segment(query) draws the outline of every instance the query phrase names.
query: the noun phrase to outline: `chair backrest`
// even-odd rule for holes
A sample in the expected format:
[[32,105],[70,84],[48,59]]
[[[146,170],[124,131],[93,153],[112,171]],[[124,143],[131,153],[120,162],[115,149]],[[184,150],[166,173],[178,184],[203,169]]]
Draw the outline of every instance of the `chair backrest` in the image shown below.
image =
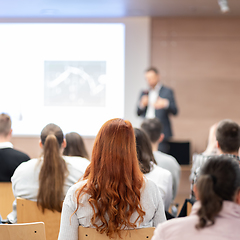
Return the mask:
[[192,208],[192,204],[189,202],[187,202],[187,216],[189,216],[191,212]]
[[60,227],[61,213],[56,211],[54,212],[50,211],[52,210],[45,209],[44,214],[38,206],[36,202],[20,198],[17,198],[17,223],[41,222],[45,222],[46,239],[49,240],[57,240],[58,238],[59,231]]
[[38,222],[34,223],[16,224],[0,224],[0,240],[46,240],[45,231],[45,227],[43,222]]
[[8,214],[11,212],[12,212],[12,205],[15,198],[12,191],[12,183],[10,182],[0,182],[0,212],[2,219],[6,219]]
[[[149,240],[152,238],[155,228],[153,227],[148,227],[150,228],[145,228],[129,230],[122,230],[120,234],[121,238],[117,235],[116,236],[114,239],[115,240]],[[97,232],[95,228],[88,228],[80,226],[79,225],[78,232],[78,240],[110,240],[110,239],[106,234],[102,234],[98,232]]]

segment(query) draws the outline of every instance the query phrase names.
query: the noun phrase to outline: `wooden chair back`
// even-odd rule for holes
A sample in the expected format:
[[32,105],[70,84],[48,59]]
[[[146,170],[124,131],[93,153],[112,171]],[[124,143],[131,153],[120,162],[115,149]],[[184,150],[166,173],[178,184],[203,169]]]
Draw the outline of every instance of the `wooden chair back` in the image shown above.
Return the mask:
[[187,202],[187,216],[189,216],[191,212],[192,208],[192,204],[189,202]]
[[[121,235],[121,239],[116,233],[116,237],[112,239],[117,240],[151,240],[152,237],[155,229],[154,227],[148,227],[150,228],[145,228],[130,230],[122,230],[120,234]],[[87,228],[80,226],[79,225],[78,232],[78,240],[110,240],[110,238],[105,234],[100,234],[102,233],[97,232],[95,228]]]
[[12,205],[15,198],[12,191],[12,183],[10,182],[0,182],[0,213],[2,217],[2,219],[6,219],[8,214],[11,212],[12,212]]
[[58,238],[59,231],[60,227],[61,213],[56,211],[54,212],[50,211],[52,210],[45,209],[44,214],[38,206],[36,202],[20,198],[17,198],[17,223],[41,222],[45,222],[46,239],[49,240],[57,240]]
[[3,240],[46,240],[45,231],[45,227],[43,222],[37,222],[35,223],[13,224],[0,224],[0,239]]

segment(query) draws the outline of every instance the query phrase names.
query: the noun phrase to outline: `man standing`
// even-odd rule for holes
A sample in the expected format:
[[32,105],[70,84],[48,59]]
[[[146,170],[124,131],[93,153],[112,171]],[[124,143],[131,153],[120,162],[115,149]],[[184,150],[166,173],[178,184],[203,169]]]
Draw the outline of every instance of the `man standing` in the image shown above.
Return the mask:
[[18,166],[21,163],[30,159],[29,156],[24,153],[21,152],[14,149],[12,143],[10,143],[11,135],[12,137],[11,121],[10,116],[4,113],[0,114],[0,182],[11,182],[11,178],[15,170]]
[[169,117],[170,114],[177,115],[178,111],[177,106],[175,102],[173,90],[169,88],[164,86],[160,81],[160,77],[159,73],[157,69],[153,67],[150,68],[145,71],[145,77],[149,86],[149,89],[141,93],[137,111],[138,116],[141,116],[149,119],[157,117],[163,125],[163,133],[165,137],[161,144],[159,144],[159,150],[166,153],[169,151],[169,147],[168,140],[173,136],[172,132],[171,125]]

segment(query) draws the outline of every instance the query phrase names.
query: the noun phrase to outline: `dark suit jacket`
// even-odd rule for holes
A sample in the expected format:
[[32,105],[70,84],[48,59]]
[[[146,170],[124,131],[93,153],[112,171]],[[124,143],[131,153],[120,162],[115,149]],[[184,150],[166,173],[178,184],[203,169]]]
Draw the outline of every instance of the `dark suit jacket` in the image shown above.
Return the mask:
[[[164,98],[169,100],[169,107],[166,109],[156,109],[155,112],[155,116],[160,119],[161,122],[163,126],[163,132],[165,136],[165,140],[168,140],[172,135],[171,122],[170,124],[169,114],[177,115],[178,111],[178,110],[177,106],[175,102],[173,90],[167,87],[163,86],[162,86],[159,92],[159,96],[162,98]],[[143,109],[139,108],[139,105],[137,111],[138,116],[140,116],[145,117],[147,109],[147,107]],[[148,95],[148,91],[143,91],[140,96],[140,100],[143,95]]]
[[11,178],[15,170],[21,163],[30,159],[28,155],[12,148],[2,148],[4,149],[0,149],[0,182],[11,182]]

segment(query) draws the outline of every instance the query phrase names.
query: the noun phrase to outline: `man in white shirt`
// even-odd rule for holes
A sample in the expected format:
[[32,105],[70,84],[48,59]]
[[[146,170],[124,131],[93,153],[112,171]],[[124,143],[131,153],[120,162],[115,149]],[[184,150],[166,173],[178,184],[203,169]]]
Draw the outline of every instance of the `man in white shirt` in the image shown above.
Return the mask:
[[141,127],[147,134],[149,136],[152,146],[153,154],[158,166],[159,166],[171,172],[172,176],[172,192],[173,200],[175,199],[177,192],[179,184],[180,179],[181,169],[179,164],[175,158],[170,155],[164,153],[160,151],[158,151],[158,144],[164,139],[164,135],[162,132],[162,126],[160,121],[157,117],[152,119],[146,119],[142,122]]
[[26,154],[19,151],[15,149],[13,149],[13,146],[10,140],[12,136],[11,121],[11,117],[7,114],[4,113],[0,114],[0,182],[11,182],[11,178],[15,170],[22,162],[27,161],[31,158]]
[[169,117],[170,114],[177,115],[178,111],[177,104],[176,106],[173,90],[161,84],[160,75],[157,69],[153,67],[147,69],[145,75],[146,80],[150,88],[141,93],[137,111],[138,116],[150,119],[155,117],[159,119],[163,126],[163,132],[165,136],[164,140],[162,142],[159,146],[159,150],[163,151],[167,153],[169,150],[168,140],[173,136],[172,132],[171,125]]

